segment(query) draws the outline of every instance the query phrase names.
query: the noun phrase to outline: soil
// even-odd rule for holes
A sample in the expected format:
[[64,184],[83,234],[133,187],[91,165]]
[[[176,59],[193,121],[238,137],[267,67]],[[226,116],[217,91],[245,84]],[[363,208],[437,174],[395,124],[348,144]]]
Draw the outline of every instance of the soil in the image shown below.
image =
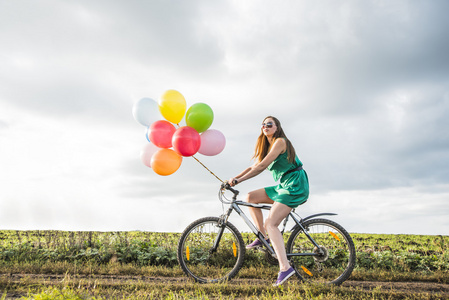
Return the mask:
[[[58,275],[36,274],[0,274],[0,278],[4,280],[6,279],[11,283],[22,284],[26,285],[26,281],[32,283],[38,282],[44,285],[58,284],[67,280],[79,280],[85,282],[93,281],[105,284],[131,284],[134,282],[146,282],[149,284],[163,284],[165,283],[173,285],[180,284],[185,284],[192,281],[185,277],[160,277],[138,276],[102,275],[86,276],[88,275]],[[430,282],[391,282],[369,281],[351,281],[349,280],[340,285],[344,288],[352,288],[361,289],[367,291],[371,291],[375,289],[385,292],[392,292],[410,294],[420,293],[437,294],[441,297],[449,299],[449,284]],[[241,285],[266,286],[271,284],[271,281],[258,279],[237,279],[230,280],[229,285]],[[7,299],[19,298],[25,295],[7,293]]]
[[368,281],[347,281],[342,284],[343,287],[358,287],[367,290],[372,290],[379,287],[384,290],[408,293],[429,293],[431,294],[438,293],[443,296],[444,295],[449,298],[449,284],[436,283],[432,282],[390,282]]

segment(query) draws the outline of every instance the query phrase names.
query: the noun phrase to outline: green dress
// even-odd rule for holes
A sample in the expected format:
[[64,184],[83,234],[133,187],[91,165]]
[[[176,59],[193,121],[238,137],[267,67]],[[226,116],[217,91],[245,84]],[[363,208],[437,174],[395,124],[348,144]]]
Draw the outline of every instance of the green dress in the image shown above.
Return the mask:
[[295,208],[307,201],[309,194],[309,185],[307,173],[303,169],[285,174],[288,171],[303,165],[296,155],[294,164],[290,163],[287,158],[287,150],[281,154],[268,166],[268,169],[271,173],[275,181],[281,180],[277,186],[265,187],[265,190],[268,197],[274,201],[282,203],[292,208]]

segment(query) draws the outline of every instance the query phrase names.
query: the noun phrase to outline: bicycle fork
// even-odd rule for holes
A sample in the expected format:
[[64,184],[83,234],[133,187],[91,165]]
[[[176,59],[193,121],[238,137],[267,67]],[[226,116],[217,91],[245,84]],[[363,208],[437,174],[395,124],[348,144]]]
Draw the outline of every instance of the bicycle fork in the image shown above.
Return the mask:
[[232,205],[231,205],[225,214],[221,215],[219,219],[218,224],[219,230],[216,238],[212,247],[209,251],[211,253],[212,253],[216,252],[218,247],[222,236],[226,227],[227,222],[229,217],[233,210]]

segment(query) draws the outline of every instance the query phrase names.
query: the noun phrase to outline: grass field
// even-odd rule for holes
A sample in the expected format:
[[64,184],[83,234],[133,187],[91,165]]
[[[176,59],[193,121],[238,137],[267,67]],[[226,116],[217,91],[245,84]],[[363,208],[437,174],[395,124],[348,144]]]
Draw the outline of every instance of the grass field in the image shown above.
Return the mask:
[[[178,266],[176,259],[177,233],[132,232],[74,232],[52,231],[0,231],[0,298],[47,299],[318,299],[449,299],[449,236],[351,234],[357,250],[357,265],[349,280],[339,287],[304,284],[295,278],[282,288],[270,287],[279,270],[267,262],[260,251],[247,251],[244,266],[235,279],[224,284],[197,284],[187,279]],[[245,239],[253,239],[249,235],[244,234]]]

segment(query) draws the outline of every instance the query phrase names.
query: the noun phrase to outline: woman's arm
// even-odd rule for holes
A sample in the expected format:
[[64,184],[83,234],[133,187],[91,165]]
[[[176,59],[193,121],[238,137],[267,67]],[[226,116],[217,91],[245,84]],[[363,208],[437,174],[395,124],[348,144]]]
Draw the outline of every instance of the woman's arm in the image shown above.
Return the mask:
[[243,171],[238,175],[228,180],[228,183],[232,186],[233,186],[237,183],[236,182],[240,181],[240,178],[249,172],[252,168],[253,167],[250,167],[248,168]]
[[232,178],[229,182],[232,186],[236,184],[234,181],[235,179],[239,183],[256,176],[262,172],[282,153],[286,150],[286,143],[284,139],[277,139],[272,147],[270,151],[264,159],[260,162],[253,165],[253,166],[246,169],[236,177]]
[[252,169],[252,167],[248,167],[248,168],[241,172],[240,174],[233,178],[234,179],[238,179],[245,175],[246,174]]

